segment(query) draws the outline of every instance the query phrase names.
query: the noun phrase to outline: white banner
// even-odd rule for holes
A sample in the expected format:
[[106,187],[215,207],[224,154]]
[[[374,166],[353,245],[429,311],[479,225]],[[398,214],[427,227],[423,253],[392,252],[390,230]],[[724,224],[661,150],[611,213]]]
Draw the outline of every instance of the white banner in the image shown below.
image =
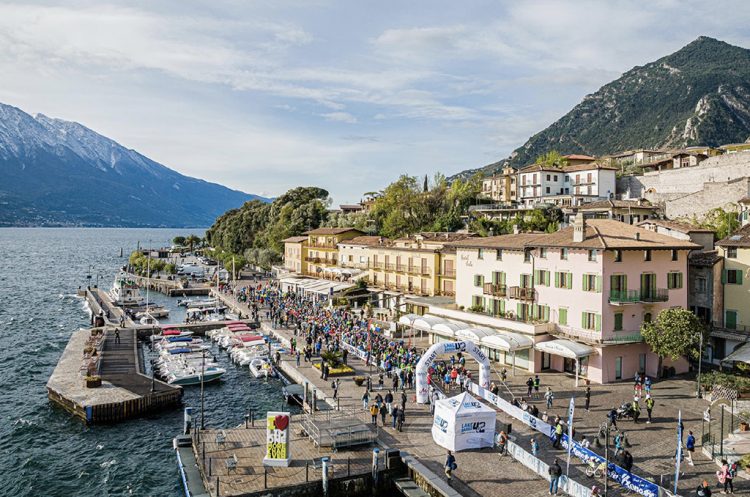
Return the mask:
[[554,428],[540,419],[533,416],[520,408],[515,406],[484,388],[474,383],[470,383],[468,389],[473,393],[481,397],[513,417],[550,438],[554,438]]

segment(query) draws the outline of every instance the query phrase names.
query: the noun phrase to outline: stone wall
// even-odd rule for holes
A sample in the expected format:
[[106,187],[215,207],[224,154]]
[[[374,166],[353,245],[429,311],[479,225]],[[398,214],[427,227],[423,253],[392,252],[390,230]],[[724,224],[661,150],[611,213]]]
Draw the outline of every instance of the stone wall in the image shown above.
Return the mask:
[[698,166],[647,173],[643,175],[622,177],[617,180],[617,195],[623,198],[640,198],[645,196],[646,192],[654,193],[666,196],[660,200],[668,200],[670,195],[693,193],[702,190],[704,183],[719,182],[725,182],[744,177],[750,176],[750,151],[727,154],[706,159]]
[[[750,193],[750,177],[745,177],[725,182],[704,183],[702,190],[658,203],[663,203],[665,216],[670,219],[689,218],[696,217],[700,219],[709,211],[715,208],[736,209],[736,202]],[[750,176],[750,165],[748,165],[748,176]]]

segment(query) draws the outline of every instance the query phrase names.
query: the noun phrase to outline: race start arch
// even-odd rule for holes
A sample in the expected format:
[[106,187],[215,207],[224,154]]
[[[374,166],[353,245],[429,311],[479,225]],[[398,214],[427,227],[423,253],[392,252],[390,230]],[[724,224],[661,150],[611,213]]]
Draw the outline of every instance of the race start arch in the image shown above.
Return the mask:
[[452,354],[459,353],[471,355],[479,364],[479,385],[485,389],[489,389],[490,369],[489,359],[479,346],[472,341],[468,340],[463,341],[447,342],[440,342],[431,346],[418,362],[416,368],[416,398],[417,402],[423,404],[428,402],[429,398],[429,391],[427,378],[429,368],[438,357],[445,354]]

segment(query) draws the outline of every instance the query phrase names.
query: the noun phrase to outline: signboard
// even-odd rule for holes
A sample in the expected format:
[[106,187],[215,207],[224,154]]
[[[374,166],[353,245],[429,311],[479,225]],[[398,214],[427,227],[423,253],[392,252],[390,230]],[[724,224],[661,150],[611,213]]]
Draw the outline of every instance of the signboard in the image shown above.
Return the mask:
[[289,447],[290,435],[290,412],[273,412],[269,411],[266,416],[267,438],[267,445],[266,454],[263,460],[263,464],[269,466],[278,466],[289,467],[291,460]]

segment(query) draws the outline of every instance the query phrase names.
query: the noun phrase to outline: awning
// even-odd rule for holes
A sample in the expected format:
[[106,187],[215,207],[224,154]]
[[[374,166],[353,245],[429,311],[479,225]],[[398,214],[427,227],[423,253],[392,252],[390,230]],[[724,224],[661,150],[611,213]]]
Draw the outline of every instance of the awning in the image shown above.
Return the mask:
[[456,337],[456,333],[460,330],[463,330],[469,328],[468,324],[460,322],[445,322],[434,325],[431,329],[432,333],[451,338],[451,339]]
[[433,326],[446,322],[444,319],[433,316],[420,316],[419,318],[415,319],[412,325],[414,328],[423,331],[430,332]]
[[721,363],[730,362],[741,362],[750,364],[750,347],[748,347],[749,344],[743,344],[728,356],[721,360]]
[[466,339],[474,341],[475,343],[479,343],[483,338],[495,335],[499,332],[490,328],[484,327],[473,327],[471,328],[461,329],[456,332],[456,338],[462,339]]
[[533,340],[526,336],[520,334],[502,331],[499,332],[499,333],[485,337],[480,340],[481,344],[494,349],[510,352],[532,348],[534,345]]
[[594,349],[589,346],[569,340],[561,339],[555,339],[549,341],[541,342],[534,345],[535,349],[549,354],[556,355],[572,359],[576,359],[588,356],[594,354]]
[[412,326],[414,321],[415,320],[420,317],[419,315],[410,313],[404,315],[399,318],[398,323],[399,324],[407,326]]

